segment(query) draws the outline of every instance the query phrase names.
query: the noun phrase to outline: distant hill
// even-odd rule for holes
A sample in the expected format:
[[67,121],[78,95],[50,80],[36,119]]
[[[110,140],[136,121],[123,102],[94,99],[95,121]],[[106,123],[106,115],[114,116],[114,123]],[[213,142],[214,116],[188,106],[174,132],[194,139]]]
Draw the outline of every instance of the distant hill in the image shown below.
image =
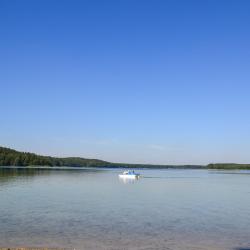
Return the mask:
[[124,168],[153,168],[164,169],[168,168],[189,169],[224,169],[228,170],[235,169],[250,169],[250,164],[221,163],[211,164],[206,165],[208,166],[196,165],[163,165],[141,164],[133,164],[117,163],[113,163],[101,160],[95,159],[89,159],[77,157],[68,157],[64,158],[45,156],[38,155],[33,153],[25,152],[21,152],[8,148],[4,147],[0,147],[0,166],[21,166],[25,167],[30,166],[39,166],[62,167],[62,166],[69,167],[101,167]]
[[208,164],[207,167],[209,169],[222,169],[227,170],[240,169],[244,170],[245,168],[246,170],[250,169],[250,164],[244,164],[228,163],[217,163],[213,164]]
[[44,166],[59,167],[63,166],[70,167],[101,167],[124,168],[181,168],[204,168],[204,166],[196,165],[163,165],[141,164],[133,164],[117,163],[113,163],[96,159],[89,159],[77,157],[73,157],[61,158],[57,157],[43,156],[32,153],[25,152],[21,152],[8,148],[4,147],[0,147],[0,166],[25,166],[23,167],[32,166]]
[[1,147],[0,148],[0,166],[59,166],[82,167],[87,167],[91,166],[100,167],[106,167],[110,165],[110,164],[111,163],[100,160],[94,159],[87,159],[78,157],[74,157],[62,158],[46,156],[42,156],[32,153],[24,152],[20,152],[12,149]]

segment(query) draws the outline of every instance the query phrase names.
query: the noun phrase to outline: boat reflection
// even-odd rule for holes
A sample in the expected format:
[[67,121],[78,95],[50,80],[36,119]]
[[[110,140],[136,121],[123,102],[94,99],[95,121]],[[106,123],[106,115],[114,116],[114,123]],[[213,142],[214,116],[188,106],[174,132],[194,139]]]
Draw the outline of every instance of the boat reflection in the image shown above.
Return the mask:
[[134,178],[128,178],[119,176],[119,181],[124,184],[133,184],[138,181],[140,177],[139,176]]

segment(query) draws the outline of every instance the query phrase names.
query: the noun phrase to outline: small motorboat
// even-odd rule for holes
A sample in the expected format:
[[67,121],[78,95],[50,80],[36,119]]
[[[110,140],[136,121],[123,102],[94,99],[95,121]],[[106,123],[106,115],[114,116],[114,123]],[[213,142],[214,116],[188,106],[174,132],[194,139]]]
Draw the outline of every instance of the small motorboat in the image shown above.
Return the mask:
[[140,177],[140,174],[138,173],[136,173],[132,170],[128,170],[130,171],[125,171],[121,174],[119,174],[120,179],[121,178],[125,178],[136,179]]

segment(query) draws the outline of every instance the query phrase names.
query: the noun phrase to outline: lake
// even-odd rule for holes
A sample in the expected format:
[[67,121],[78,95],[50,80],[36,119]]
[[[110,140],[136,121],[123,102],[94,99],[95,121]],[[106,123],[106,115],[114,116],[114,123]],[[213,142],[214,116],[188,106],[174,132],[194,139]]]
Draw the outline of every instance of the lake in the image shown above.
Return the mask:
[[250,171],[182,170],[169,169],[165,170],[138,170],[144,177],[135,181],[125,182],[118,179],[119,169],[88,169],[74,170],[0,169],[0,247],[59,247],[81,249],[121,250],[130,249],[167,249],[178,250],[182,249],[193,250],[250,249]]

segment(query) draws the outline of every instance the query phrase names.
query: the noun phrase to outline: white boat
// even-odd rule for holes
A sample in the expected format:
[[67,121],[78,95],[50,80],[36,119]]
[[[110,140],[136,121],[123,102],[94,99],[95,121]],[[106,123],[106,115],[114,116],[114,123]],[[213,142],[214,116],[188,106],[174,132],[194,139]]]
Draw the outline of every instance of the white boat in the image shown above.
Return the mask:
[[121,174],[119,174],[119,177],[122,178],[136,179],[140,177],[140,174],[138,173],[133,172],[135,171],[130,170],[129,171],[125,171]]

